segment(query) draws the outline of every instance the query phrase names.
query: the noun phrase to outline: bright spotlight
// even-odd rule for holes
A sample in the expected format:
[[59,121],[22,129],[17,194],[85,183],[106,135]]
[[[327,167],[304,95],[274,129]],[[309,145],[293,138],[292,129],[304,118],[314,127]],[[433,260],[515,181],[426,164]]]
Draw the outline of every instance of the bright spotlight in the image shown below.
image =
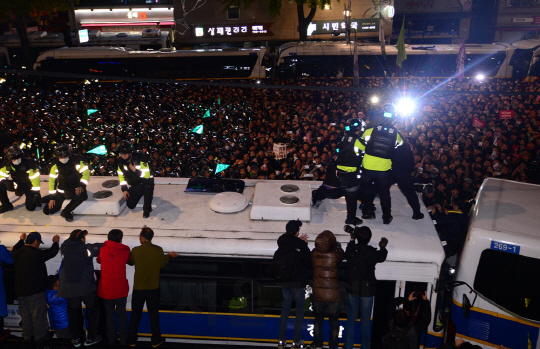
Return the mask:
[[399,116],[399,114],[400,114],[404,116],[409,116],[415,111],[416,107],[415,102],[412,100],[408,98],[402,98],[397,102],[396,106],[396,110]]
[[476,80],[481,81],[483,81],[485,79],[485,75],[483,74],[479,74],[476,76]]
[[377,96],[372,96],[371,99],[371,103],[374,104],[378,104],[379,102],[379,97]]

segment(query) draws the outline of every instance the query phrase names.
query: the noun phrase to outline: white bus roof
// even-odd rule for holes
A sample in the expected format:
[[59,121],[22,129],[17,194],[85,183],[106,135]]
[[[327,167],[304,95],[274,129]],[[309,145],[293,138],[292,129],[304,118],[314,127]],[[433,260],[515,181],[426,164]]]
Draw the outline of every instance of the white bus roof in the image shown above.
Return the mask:
[[49,59],[67,59],[90,58],[125,58],[156,57],[166,57],[213,56],[243,56],[253,54],[258,54],[261,50],[263,55],[266,48],[250,48],[228,49],[211,49],[189,50],[180,50],[162,51],[158,50],[138,51],[121,47],[98,46],[96,47],[64,47],[43,52],[37,57],[37,62]]
[[[142,227],[147,226],[155,231],[154,241],[166,251],[174,250],[186,255],[261,258],[271,259],[277,247],[277,238],[284,233],[286,221],[250,220],[250,207],[238,213],[222,214],[211,211],[208,200],[216,194],[184,193],[188,179],[168,178],[156,178],[154,202],[157,206],[148,219],[142,219],[142,209],[130,210],[125,208],[118,216],[96,215],[75,215],[75,220],[69,224],[58,214],[47,216],[40,211],[29,212],[24,209],[24,198],[15,202],[16,209],[3,214],[0,224],[0,241],[9,247],[18,241],[20,234],[35,230],[43,234],[44,245],[49,247],[53,234],[60,234],[63,242],[75,228],[88,229],[88,242],[103,242],[111,229],[118,228],[124,232],[124,242],[132,247],[138,245],[138,236]],[[392,214],[394,219],[390,225],[383,225],[379,205],[377,209],[377,219],[364,222],[371,228],[373,235],[371,245],[376,246],[382,236],[388,238],[388,261],[377,266],[378,279],[432,281],[438,277],[444,254],[439,238],[426,210],[422,208],[426,217],[422,220],[412,220],[412,211],[398,188],[394,186],[392,190]],[[343,230],[346,213],[344,198],[337,200],[325,200],[318,209],[311,208],[311,220],[303,224],[301,232],[309,235],[309,248],[313,249],[316,236],[324,230],[332,231],[345,249],[350,235]],[[244,195],[248,200],[253,200],[257,180],[246,180]],[[95,185],[114,178],[108,177],[91,177],[90,186]],[[48,183],[42,182],[42,195],[46,195]],[[287,181],[271,181],[280,184],[294,184],[299,182]],[[318,187],[322,182],[308,182],[312,188]],[[120,187],[110,189],[120,194]]]
[[[540,240],[540,230],[538,226],[538,220],[540,216],[540,185],[536,185],[512,181],[489,178],[483,184],[479,192],[472,218],[470,228],[476,230],[480,229],[487,234],[498,233],[509,234],[518,237]],[[475,231],[475,235],[480,233]]]
[[[308,42],[306,43],[289,43],[285,44],[280,47],[280,56],[288,56],[292,54],[303,55],[353,55],[354,51],[354,44],[347,44],[343,42]],[[425,44],[421,45],[405,45],[407,55],[426,55],[449,54],[457,54],[460,48],[460,44],[438,44],[434,45]],[[506,51],[510,45],[500,43],[492,44],[466,44],[466,50],[467,54],[494,53],[500,51]],[[381,55],[381,50],[380,44],[358,44],[358,55]],[[387,55],[397,55],[397,50],[395,45],[386,45],[385,48]]]

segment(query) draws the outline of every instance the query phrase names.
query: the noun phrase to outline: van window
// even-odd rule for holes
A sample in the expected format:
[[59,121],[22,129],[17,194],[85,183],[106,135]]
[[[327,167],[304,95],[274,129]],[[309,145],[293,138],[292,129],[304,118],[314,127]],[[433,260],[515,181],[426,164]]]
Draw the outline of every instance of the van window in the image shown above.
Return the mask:
[[522,317],[538,321],[540,320],[540,260],[516,254],[493,250],[483,250],[474,281],[474,289],[500,306]]

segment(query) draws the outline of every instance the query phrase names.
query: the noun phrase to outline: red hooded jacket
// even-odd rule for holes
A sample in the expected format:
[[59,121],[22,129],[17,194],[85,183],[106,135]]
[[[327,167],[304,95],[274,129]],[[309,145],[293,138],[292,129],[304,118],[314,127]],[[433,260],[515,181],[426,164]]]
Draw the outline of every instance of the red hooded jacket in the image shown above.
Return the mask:
[[101,264],[101,276],[98,287],[98,297],[105,299],[115,299],[127,297],[129,290],[129,285],[126,276],[126,264],[130,255],[130,249],[128,246],[109,240],[104,242],[96,261]]

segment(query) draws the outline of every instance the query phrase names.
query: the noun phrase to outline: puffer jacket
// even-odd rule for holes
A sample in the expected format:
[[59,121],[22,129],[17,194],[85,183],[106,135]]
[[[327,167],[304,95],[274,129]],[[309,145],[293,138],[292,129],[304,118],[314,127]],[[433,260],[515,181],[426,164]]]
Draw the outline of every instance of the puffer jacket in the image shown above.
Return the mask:
[[338,273],[338,263],[344,259],[344,252],[342,248],[337,246],[336,238],[332,232],[326,230],[317,236],[315,243],[315,248],[312,252],[313,276],[313,288],[315,301],[338,302],[341,300]]
[[282,285],[297,288],[303,288],[308,284],[312,268],[311,263],[311,253],[307,243],[296,236],[291,234],[285,233],[279,237],[277,243],[279,248],[284,249],[288,248],[296,250],[295,259],[295,265],[291,266],[293,269],[292,280]]
[[129,285],[126,276],[126,264],[130,255],[130,250],[128,246],[110,240],[106,240],[100,250],[97,262],[101,264],[101,276],[98,287],[98,297],[105,299],[115,299],[127,297],[129,290]]
[[58,290],[47,290],[46,293],[47,302],[49,306],[48,310],[50,325],[52,329],[64,329],[69,326],[68,313],[68,299],[58,297]]

